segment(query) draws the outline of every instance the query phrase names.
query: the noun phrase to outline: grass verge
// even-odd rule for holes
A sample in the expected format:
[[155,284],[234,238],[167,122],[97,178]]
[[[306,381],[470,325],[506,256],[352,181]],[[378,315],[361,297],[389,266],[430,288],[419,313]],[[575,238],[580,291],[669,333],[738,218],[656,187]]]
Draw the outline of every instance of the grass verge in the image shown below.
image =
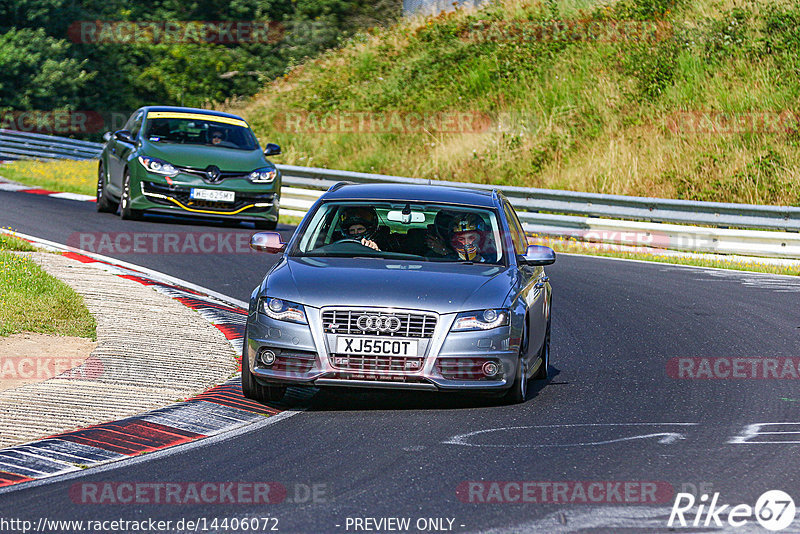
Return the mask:
[[82,297],[65,283],[48,274],[30,259],[14,252],[36,250],[29,243],[9,235],[0,233],[0,337],[23,332],[31,332],[96,339],[96,322],[86,307]]
[[1,232],[0,233],[0,251],[35,251],[36,249],[28,242],[14,236]]
[[0,175],[8,179],[27,185],[60,192],[66,192],[90,195],[95,195],[96,191],[97,170],[98,160],[86,160],[82,161],[64,160],[41,161],[37,160],[19,160],[3,164],[0,168]]

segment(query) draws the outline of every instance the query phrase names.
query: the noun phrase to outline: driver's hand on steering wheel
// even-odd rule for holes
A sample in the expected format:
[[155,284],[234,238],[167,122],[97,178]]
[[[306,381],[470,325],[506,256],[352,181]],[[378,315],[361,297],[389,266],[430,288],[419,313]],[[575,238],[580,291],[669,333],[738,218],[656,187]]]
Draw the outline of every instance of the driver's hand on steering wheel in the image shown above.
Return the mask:
[[360,242],[362,245],[370,248],[377,251],[381,251],[377,244],[373,241],[365,238],[362,238]]

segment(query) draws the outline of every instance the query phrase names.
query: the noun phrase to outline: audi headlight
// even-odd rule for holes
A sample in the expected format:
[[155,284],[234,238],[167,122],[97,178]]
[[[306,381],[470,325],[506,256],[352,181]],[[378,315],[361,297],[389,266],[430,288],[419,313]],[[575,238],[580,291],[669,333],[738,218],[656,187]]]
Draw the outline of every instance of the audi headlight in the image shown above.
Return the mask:
[[307,320],[305,314],[303,305],[293,302],[283,300],[276,298],[266,297],[261,299],[259,307],[259,311],[264,314],[273,319],[303,324],[307,324]]
[[148,172],[169,176],[175,176],[180,172],[173,165],[163,160],[146,156],[139,156],[138,159],[141,164]]
[[277,170],[274,168],[262,168],[256,170],[252,172],[248,175],[248,179],[253,183],[268,183],[273,182],[277,175]]
[[502,309],[487,309],[485,310],[459,313],[454,322],[451,331],[476,331],[487,330],[508,325],[509,323],[509,314],[508,310]]

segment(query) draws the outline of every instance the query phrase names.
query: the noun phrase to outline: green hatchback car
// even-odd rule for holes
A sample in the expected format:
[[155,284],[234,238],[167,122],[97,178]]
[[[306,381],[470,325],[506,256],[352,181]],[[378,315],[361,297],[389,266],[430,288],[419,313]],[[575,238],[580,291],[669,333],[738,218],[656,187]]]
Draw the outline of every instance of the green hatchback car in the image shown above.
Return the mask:
[[246,121],[232,114],[192,108],[158,106],[141,108],[132,114],[122,130],[104,135],[106,142],[99,161],[97,187],[97,209],[101,212],[119,212],[123,219],[138,219],[144,212],[212,217],[254,222],[257,229],[273,229],[277,226],[281,183],[281,172],[265,157],[280,154],[280,146],[269,142],[263,151]]

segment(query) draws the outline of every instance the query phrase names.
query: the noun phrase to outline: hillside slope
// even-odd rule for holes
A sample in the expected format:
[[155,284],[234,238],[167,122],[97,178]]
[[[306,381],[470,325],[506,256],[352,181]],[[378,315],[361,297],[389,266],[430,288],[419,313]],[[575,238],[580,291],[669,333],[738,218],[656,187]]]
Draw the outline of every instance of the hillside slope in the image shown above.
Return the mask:
[[301,65],[250,100],[228,108],[247,117],[261,139],[277,142],[285,147],[284,163],[421,177],[621,194],[749,203],[800,204],[800,116],[795,112],[800,94],[800,6],[790,1],[758,0],[622,0],[605,5],[587,1],[582,11],[571,3],[505,0],[476,11],[460,11],[426,19],[413,19],[351,39],[346,45]]

